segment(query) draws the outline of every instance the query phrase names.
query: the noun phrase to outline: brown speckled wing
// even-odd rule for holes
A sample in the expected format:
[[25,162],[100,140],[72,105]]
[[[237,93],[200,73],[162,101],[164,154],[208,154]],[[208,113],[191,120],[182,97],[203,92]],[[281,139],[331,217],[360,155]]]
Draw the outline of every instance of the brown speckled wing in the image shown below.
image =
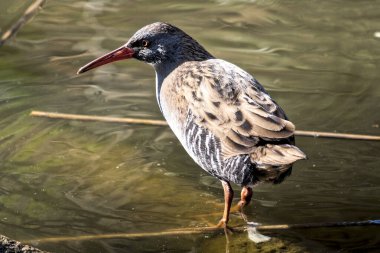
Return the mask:
[[229,157],[241,154],[251,154],[260,138],[275,139],[287,138],[294,134],[295,127],[290,121],[285,120],[285,116],[282,110],[265,92],[261,85],[250,75],[234,65],[224,61],[214,59],[209,61],[186,63],[189,66],[182,66],[182,68],[187,70],[180,74],[181,78],[183,93],[190,109],[198,124],[212,131],[221,141],[222,150],[224,157]]

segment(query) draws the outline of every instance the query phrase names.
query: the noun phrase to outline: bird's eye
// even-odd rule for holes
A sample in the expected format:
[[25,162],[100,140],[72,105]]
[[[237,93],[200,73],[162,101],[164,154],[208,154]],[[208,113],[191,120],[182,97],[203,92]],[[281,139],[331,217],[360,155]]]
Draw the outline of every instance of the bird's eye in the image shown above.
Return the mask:
[[148,47],[150,43],[149,42],[148,40],[142,40],[141,45],[144,47]]

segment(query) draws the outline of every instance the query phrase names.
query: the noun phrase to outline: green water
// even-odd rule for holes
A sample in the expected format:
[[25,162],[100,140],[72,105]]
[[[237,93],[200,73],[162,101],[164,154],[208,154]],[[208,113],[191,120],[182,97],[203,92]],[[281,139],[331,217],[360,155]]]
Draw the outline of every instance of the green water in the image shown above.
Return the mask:
[[[49,1],[39,14],[0,50],[0,233],[19,240],[33,240],[50,237],[139,232],[151,232],[180,227],[199,226],[219,221],[223,204],[223,194],[220,183],[200,170],[185,152],[167,127],[81,122],[32,118],[28,114],[33,110],[126,117],[161,119],[154,93],[154,72],[151,67],[136,61],[120,62],[77,76],[76,70],[90,60],[121,45],[141,26],[157,21],[167,21],[180,27],[194,37],[216,56],[237,64],[258,78],[285,110],[298,129],[380,135],[380,75],[380,39],[375,34],[380,31],[380,1],[275,1],[238,1],[226,0],[204,1],[137,1],[107,0],[78,1],[70,0]],[[255,188],[252,203],[245,209],[249,220],[267,224],[299,223],[380,219],[379,142],[356,141],[297,137],[297,145],[308,154],[309,160],[298,162],[294,167],[292,176],[280,185],[261,185]],[[275,239],[257,246],[244,234],[233,234],[230,238],[229,252],[378,252],[380,245],[379,228],[354,228],[297,230],[265,233]],[[81,241],[76,240],[33,244],[42,249],[57,252],[225,252],[226,240],[223,234],[207,236],[148,237],[137,239],[116,238]],[[15,20],[31,1],[1,0],[0,25],[2,31]],[[231,217],[231,225],[242,224],[239,214]],[[234,203],[239,199],[238,186],[236,193]]]

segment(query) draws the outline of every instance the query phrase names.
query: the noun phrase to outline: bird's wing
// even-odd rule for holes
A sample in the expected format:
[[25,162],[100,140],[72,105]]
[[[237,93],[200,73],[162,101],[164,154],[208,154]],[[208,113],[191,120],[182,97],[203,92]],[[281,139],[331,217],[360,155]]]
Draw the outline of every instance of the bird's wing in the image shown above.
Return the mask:
[[289,121],[285,119],[286,117],[282,110],[271,98],[257,81],[250,75],[236,66],[227,62],[220,60],[209,60],[204,62],[198,63],[198,67],[192,67],[193,71],[187,71],[182,77],[183,83],[182,87],[191,112],[198,124],[206,128],[217,136],[221,141],[222,150],[225,157],[228,157],[241,154],[250,154],[253,150],[260,139],[271,139],[276,140],[291,137],[295,129],[294,125]]

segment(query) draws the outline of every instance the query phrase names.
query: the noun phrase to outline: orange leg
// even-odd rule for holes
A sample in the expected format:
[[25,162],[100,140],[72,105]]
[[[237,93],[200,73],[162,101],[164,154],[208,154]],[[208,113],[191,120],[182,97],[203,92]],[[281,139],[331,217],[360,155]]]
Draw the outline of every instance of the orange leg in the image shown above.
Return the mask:
[[252,188],[250,187],[244,186],[241,192],[241,199],[238,204],[239,206],[239,207],[243,208],[244,206],[249,204],[251,200],[252,196]]
[[252,196],[252,188],[250,187],[244,186],[241,192],[241,199],[238,204],[239,211],[242,217],[245,221],[247,221],[247,217],[246,216],[243,212],[243,210],[244,206],[248,205],[251,200]]
[[225,201],[224,206],[224,210],[222,219],[220,221],[217,226],[220,227],[226,227],[227,224],[229,220],[229,215],[231,207],[231,205],[234,193],[229,182],[225,181],[221,181],[223,186],[224,192],[224,199]]

